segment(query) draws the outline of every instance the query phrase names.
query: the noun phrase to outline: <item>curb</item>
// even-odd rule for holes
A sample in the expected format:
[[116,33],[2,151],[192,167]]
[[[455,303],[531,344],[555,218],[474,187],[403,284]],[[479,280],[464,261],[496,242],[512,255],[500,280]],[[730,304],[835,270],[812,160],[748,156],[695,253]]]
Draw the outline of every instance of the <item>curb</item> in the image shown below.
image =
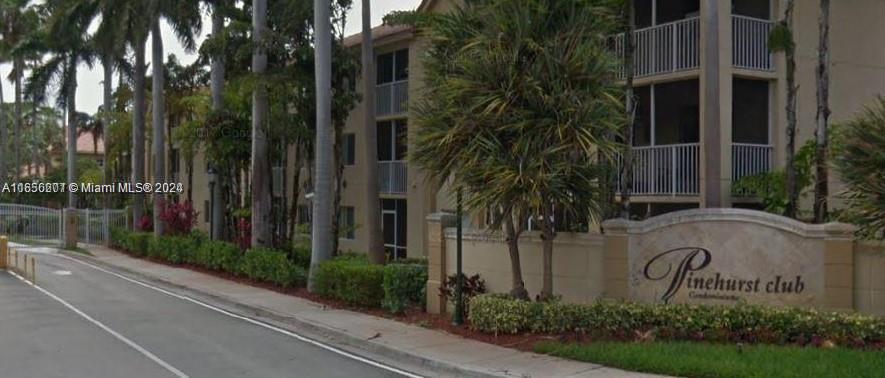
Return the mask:
[[379,356],[418,367],[427,369],[435,373],[460,377],[485,378],[493,378],[512,377],[506,374],[495,374],[488,372],[465,368],[456,364],[432,359],[386,345],[371,342],[334,328],[301,319],[294,315],[278,313],[272,310],[257,306],[247,305],[221,295],[206,292],[127,268],[118,266],[87,255],[60,251],[65,256],[97,265],[114,272],[144,281],[180,291],[195,297],[194,299],[208,299],[211,304],[240,316],[252,318],[259,321],[275,323],[286,326],[295,327],[326,338],[330,341],[356,349],[348,352],[367,352],[376,356],[355,353],[364,358],[373,359]]

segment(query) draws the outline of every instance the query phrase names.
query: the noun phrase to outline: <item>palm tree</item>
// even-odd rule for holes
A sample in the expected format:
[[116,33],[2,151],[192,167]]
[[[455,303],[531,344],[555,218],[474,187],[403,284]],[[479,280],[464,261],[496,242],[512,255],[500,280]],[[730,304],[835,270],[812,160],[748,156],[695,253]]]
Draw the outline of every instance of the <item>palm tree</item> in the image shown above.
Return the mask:
[[383,236],[381,228],[381,215],[378,178],[377,126],[375,120],[375,62],[372,33],[370,0],[362,0],[362,53],[364,117],[366,180],[366,204],[365,227],[368,239],[368,252],[371,263],[384,264],[385,258]]
[[[331,247],[332,200],[331,196],[333,192],[332,183],[333,172],[331,106],[331,44],[332,40],[331,23],[331,4],[329,0],[314,0],[316,95],[317,99],[316,112],[315,179],[314,177],[312,224],[312,251],[310,277],[308,284],[308,290],[313,291],[316,268],[319,264],[331,258],[332,254]],[[254,0],[259,3],[264,0]]]
[[796,218],[798,211],[799,193],[800,189],[798,181],[796,166],[796,141],[797,119],[797,99],[798,87],[795,80],[796,66],[796,52],[793,34],[793,13],[795,4],[795,0],[787,0],[783,17],[776,27],[771,32],[769,43],[771,51],[784,52],[786,60],[786,83],[787,87],[786,100],[786,131],[787,137],[786,168],[787,205],[784,211],[784,216]]
[[252,117],[252,154],[251,158],[252,228],[251,242],[253,247],[268,246],[272,245],[271,228],[271,211],[270,172],[267,127],[266,123],[268,108],[267,88],[263,76],[267,67],[267,55],[263,46],[267,25],[267,0],[253,0],[253,40],[255,44],[252,59],[252,72],[258,79],[253,92]]
[[[215,52],[211,58],[211,82],[210,82],[212,102],[212,110],[215,112],[221,111],[224,105],[223,100],[223,95],[225,75],[224,58],[223,52]],[[222,183],[218,180],[211,188],[212,207],[211,234],[212,239],[218,240],[222,239],[223,221],[223,213],[225,208],[224,197],[222,194]],[[212,5],[212,38],[222,38],[224,23],[224,17],[221,9],[222,5],[222,0],[215,0]],[[219,174],[215,177],[222,177]],[[212,169],[217,171],[217,168]]]
[[621,217],[628,220],[630,216],[630,199],[632,188],[632,173],[633,160],[632,151],[634,135],[636,104],[633,85],[635,73],[634,66],[635,43],[634,39],[635,21],[635,4],[633,0],[626,0],[625,4],[626,30],[624,36],[624,66],[626,79],[625,84],[625,100],[626,118],[622,164],[622,169],[620,173]]
[[[59,0],[47,3],[49,13],[45,30],[30,40],[31,47],[40,45],[53,54],[51,58],[32,71],[26,90],[32,99],[39,102],[46,98],[45,92],[54,82],[58,90],[57,103],[67,109],[67,181],[72,184],[76,179],[76,149],[77,129],[80,121],[76,108],[77,74],[79,64],[85,63],[91,68],[95,55],[94,47],[87,32],[92,16],[91,8],[80,2]],[[77,193],[68,192],[68,207],[77,208]]]
[[[582,221],[599,216],[606,201],[598,184],[603,173],[596,156],[610,158],[618,147],[610,138],[623,128],[624,105],[618,99],[623,89],[616,84],[614,57],[608,55],[604,36],[613,34],[617,28],[614,16],[602,8],[588,6],[595,1],[523,0],[502,0],[488,3],[470,3],[431,23],[430,38],[434,44],[425,67],[429,88],[434,88],[434,95],[424,97],[412,110],[419,124],[412,159],[439,180],[451,179],[453,190],[464,192],[464,207],[473,212],[496,210],[504,216],[492,218],[494,228],[504,224],[512,261],[518,258],[518,228],[508,223],[522,220],[526,212],[534,216],[542,235],[544,279],[540,297],[547,300],[553,296],[553,241],[568,219]],[[523,290],[521,276],[514,272],[514,292]]]
[[[160,24],[160,18],[157,14],[153,19],[151,28],[152,42],[152,116],[153,139],[154,183],[165,183],[165,172],[166,168],[165,159],[165,132],[166,128],[165,119],[165,86],[163,45]],[[161,219],[162,210],[165,205],[165,196],[159,193],[154,193],[154,234],[161,237],[164,232],[164,225]]]
[[[6,182],[6,150],[8,137],[7,132],[5,104],[3,93],[2,85],[0,85],[0,185],[5,184]],[[2,43],[0,43],[0,62],[2,62],[3,54],[2,55],[3,49]]]
[[829,73],[830,69],[829,34],[830,0],[820,0],[819,35],[818,62],[816,73],[817,79],[817,121],[816,136],[817,142],[815,158],[816,171],[814,213],[814,219],[816,223],[822,223],[826,221],[828,210],[827,204],[829,191],[828,186],[828,120],[830,115],[829,100]]
[[14,85],[14,122],[12,139],[13,145],[13,156],[14,178],[17,182],[20,176],[21,156],[21,138],[23,126],[22,91],[22,80],[24,75],[26,54],[31,51],[19,48],[33,30],[37,20],[37,15],[34,9],[28,6],[28,0],[3,0],[0,4],[0,33],[3,39],[3,43],[8,47],[7,51],[13,64],[13,68],[10,77]]
[[94,154],[98,154],[98,140],[103,138],[104,132],[103,123],[101,119],[101,109],[100,107],[96,117],[93,117],[85,113],[79,112],[77,114],[79,129],[77,133],[78,137],[84,134],[90,134],[93,140],[93,150]]

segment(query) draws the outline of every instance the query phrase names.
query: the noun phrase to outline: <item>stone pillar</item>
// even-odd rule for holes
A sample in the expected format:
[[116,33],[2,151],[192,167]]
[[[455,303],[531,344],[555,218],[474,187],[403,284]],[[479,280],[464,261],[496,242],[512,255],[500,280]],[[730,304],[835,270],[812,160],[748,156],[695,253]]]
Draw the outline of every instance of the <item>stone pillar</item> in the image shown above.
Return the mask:
[[855,276],[854,257],[855,243],[852,235],[854,228],[850,225],[835,223],[825,224],[826,234],[825,238],[824,263],[824,296],[823,305],[828,308],[838,310],[855,310],[854,295],[854,281]]
[[627,222],[623,220],[617,219],[604,222],[604,228],[605,230],[603,246],[604,276],[604,286],[602,294],[603,298],[626,300],[629,296],[628,278],[629,276],[628,253],[628,237],[626,231]]
[[722,28],[720,14],[720,0],[702,0],[700,6],[701,49],[700,90],[700,141],[701,207],[723,207],[721,175],[722,177],[722,132],[720,128],[721,112],[721,56],[720,52]]
[[8,256],[8,240],[6,236],[0,236],[0,270],[6,269],[8,264],[7,260]]
[[426,287],[426,309],[428,313],[437,314],[445,313],[447,309],[447,305],[444,299],[440,297],[439,290],[442,286],[447,276],[447,269],[446,265],[447,255],[446,246],[445,229],[457,221],[454,215],[446,213],[435,213],[427,216],[427,244],[426,249],[428,261],[428,279]]
[[63,245],[64,249],[73,250],[77,248],[78,221],[75,209],[63,209],[64,225]]

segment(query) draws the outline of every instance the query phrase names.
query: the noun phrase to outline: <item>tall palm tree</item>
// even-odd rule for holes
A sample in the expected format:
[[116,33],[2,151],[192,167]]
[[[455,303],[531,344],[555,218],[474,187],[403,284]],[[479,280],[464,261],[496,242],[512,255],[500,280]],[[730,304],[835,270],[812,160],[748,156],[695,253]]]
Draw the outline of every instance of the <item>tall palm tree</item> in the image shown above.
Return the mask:
[[[3,93],[2,84],[0,84],[0,185],[5,184],[6,182],[6,148],[8,139],[7,132],[5,102]],[[3,51],[2,42],[0,42],[0,62],[2,62],[3,55],[2,52]]]
[[633,167],[633,150],[636,104],[634,96],[634,65],[635,43],[634,39],[635,21],[635,4],[633,0],[624,1],[626,9],[625,14],[626,18],[624,40],[624,49],[625,89],[626,120],[624,138],[624,150],[622,160],[622,169],[620,173],[621,217],[626,219],[630,218],[630,204],[632,187]]
[[14,84],[14,123],[12,136],[13,148],[13,156],[14,178],[17,182],[20,176],[21,156],[21,138],[23,126],[22,91],[22,80],[24,75],[26,54],[30,51],[19,48],[33,30],[37,20],[34,8],[28,6],[29,0],[3,0],[0,4],[0,34],[10,56],[13,66],[10,76],[11,80]]
[[816,223],[822,223],[826,221],[828,210],[828,196],[829,192],[828,183],[828,121],[831,112],[829,106],[829,66],[830,62],[829,37],[830,0],[820,0],[819,33],[818,63],[816,71],[817,81],[817,93],[816,138],[817,142],[815,158],[816,172],[814,210],[814,219]]
[[370,0],[362,0],[362,63],[364,114],[366,181],[365,202],[366,200],[365,228],[368,240],[368,252],[371,263],[383,264],[385,260],[383,237],[381,226],[381,213],[379,193],[378,172],[377,129],[375,118],[375,62],[372,33]]
[[[316,268],[319,264],[331,258],[333,252],[331,251],[332,193],[333,164],[331,110],[331,45],[332,41],[331,20],[331,5],[330,0],[314,0],[314,8],[316,95],[317,99],[316,112],[315,173],[313,193],[312,232],[312,251],[310,277],[308,284],[308,290],[313,291]],[[254,0],[258,2],[264,0]]]
[[771,51],[784,52],[786,61],[786,122],[787,145],[786,154],[786,169],[787,205],[784,211],[784,215],[795,219],[798,212],[799,190],[798,176],[796,168],[796,141],[797,119],[797,99],[798,87],[795,80],[796,66],[796,52],[793,34],[793,14],[796,0],[787,0],[784,10],[784,15],[772,32],[770,37],[769,44]]
[[[83,3],[69,0],[46,1],[49,13],[45,29],[31,40],[32,46],[41,45],[52,54],[51,58],[32,71],[26,89],[30,98],[39,101],[46,98],[45,91],[54,83],[58,90],[57,103],[67,109],[67,182],[74,183],[76,179],[76,150],[77,130],[80,121],[76,108],[77,77],[78,67],[82,62],[92,67],[95,56],[95,49],[87,32],[92,16],[92,10]],[[77,193],[68,191],[68,207],[77,208]]]
[[270,172],[267,127],[266,123],[268,108],[267,88],[263,76],[267,67],[267,55],[263,46],[267,25],[267,0],[253,0],[253,40],[255,44],[252,59],[252,72],[258,79],[253,92],[252,117],[252,154],[251,158],[252,210],[252,231],[251,240],[252,246],[268,246],[272,245],[271,228],[271,211]]
[[[224,105],[223,100],[223,95],[225,75],[224,58],[223,52],[215,52],[211,58],[211,66],[210,81],[212,104],[212,110],[215,112],[221,111]],[[212,207],[211,232],[212,239],[218,240],[222,239],[223,221],[223,212],[226,207],[224,201],[222,193],[222,182],[216,180],[216,182],[211,188],[211,203]],[[212,4],[212,38],[221,38],[224,26],[224,17],[222,11],[222,0],[215,0]],[[213,168],[216,172],[218,168]],[[221,177],[221,175],[216,175],[216,177]]]
[[[155,16],[152,22],[151,30],[152,40],[152,111],[153,145],[154,183],[165,183],[165,173],[166,169],[165,158],[166,153],[165,148],[166,113],[165,108],[165,87],[163,46],[159,16]],[[164,225],[161,220],[162,210],[165,205],[165,196],[160,193],[154,193],[154,210],[153,214],[154,234],[161,237],[164,232]]]

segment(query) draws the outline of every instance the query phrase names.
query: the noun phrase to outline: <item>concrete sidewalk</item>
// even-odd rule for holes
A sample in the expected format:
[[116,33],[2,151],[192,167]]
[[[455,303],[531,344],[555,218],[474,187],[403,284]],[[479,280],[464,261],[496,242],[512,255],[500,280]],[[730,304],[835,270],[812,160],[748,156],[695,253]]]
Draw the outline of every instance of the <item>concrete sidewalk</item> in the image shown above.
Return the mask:
[[320,334],[341,344],[395,361],[422,367],[445,376],[502,377],[634,377],[649,376],[592,364],[579,362],[515,350],[463,338],[459,336],[347,310],[332,309],[308,300],[238,283],[182,268],[176,268],[130,257],[124,254],[99,246],[84,246],[93,256],[87,256],[76,253],[64,253],[71,257],[103,267],[133,278],[174,288],[179,293],[199,299],[208,299],[212,305],[219,305],[240,315],[285,326],[296,332],[300,329]]

